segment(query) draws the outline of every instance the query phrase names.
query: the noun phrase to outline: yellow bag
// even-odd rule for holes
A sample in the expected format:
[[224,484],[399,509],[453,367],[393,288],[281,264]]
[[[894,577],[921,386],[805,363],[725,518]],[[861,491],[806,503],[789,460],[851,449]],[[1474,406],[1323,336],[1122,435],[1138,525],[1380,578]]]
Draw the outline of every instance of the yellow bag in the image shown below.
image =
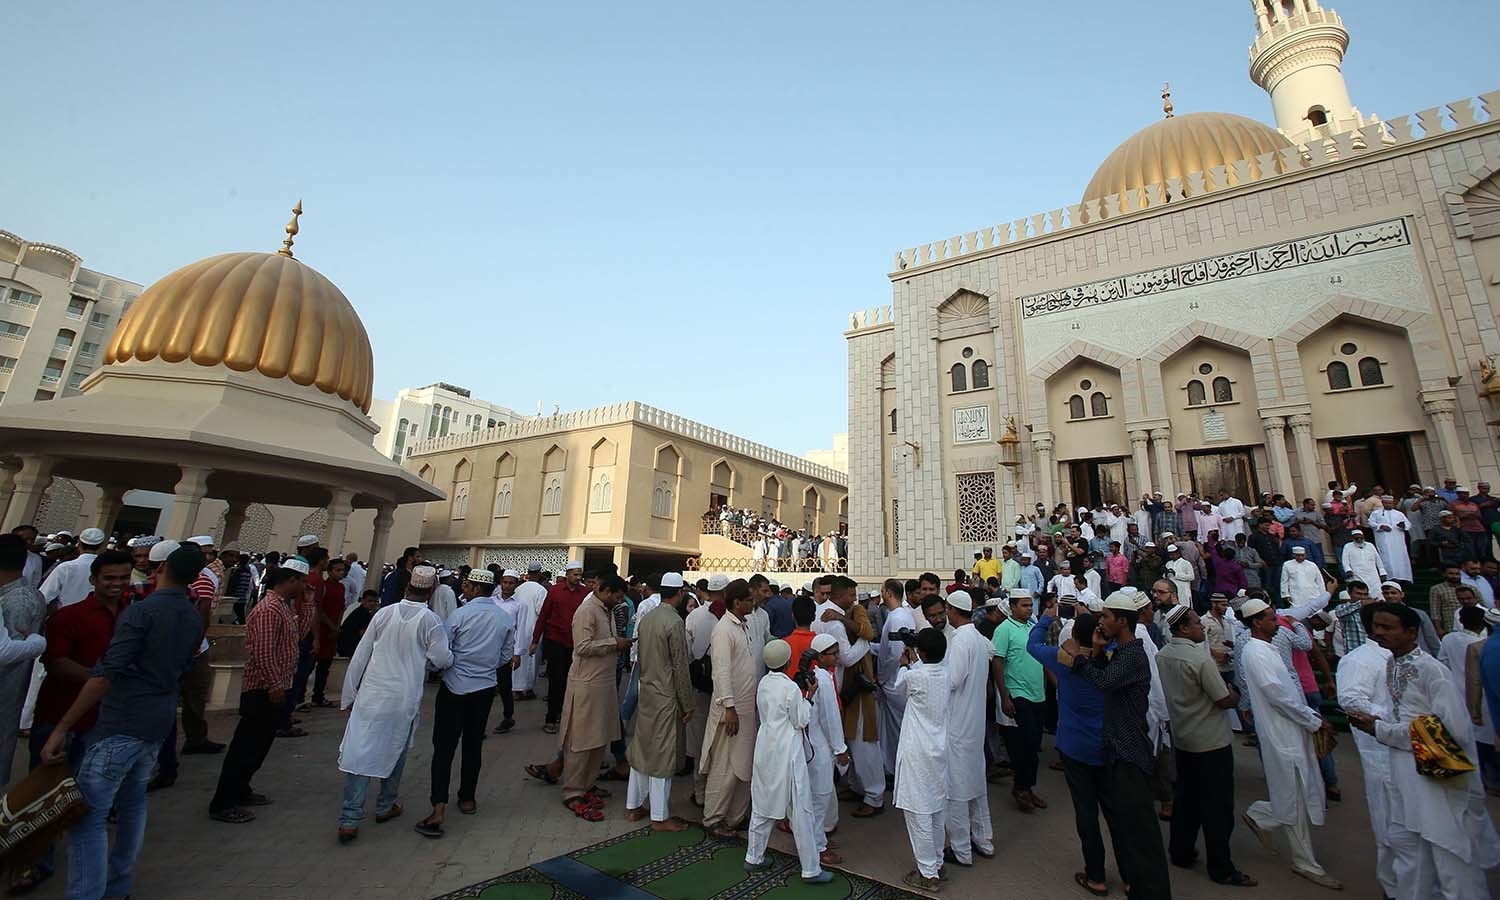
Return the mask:
[[1448,779],[1475,771],[1475,765],[1453,738],[1441,719],[1434,715],[1425,715],[1413,719],[1409,730],[1414,758],[1418,772],[1425,776],[1437,779]]

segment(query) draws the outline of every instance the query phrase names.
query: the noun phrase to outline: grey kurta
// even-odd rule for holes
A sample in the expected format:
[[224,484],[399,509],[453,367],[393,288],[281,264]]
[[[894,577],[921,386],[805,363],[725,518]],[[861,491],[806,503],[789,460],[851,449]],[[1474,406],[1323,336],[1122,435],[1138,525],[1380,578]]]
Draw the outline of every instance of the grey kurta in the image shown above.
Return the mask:
[[639,699],[627,756],[632,768],[650,777],[671,778],[679,767],[679,736],[683,728],[682,715],[694,709],[694,698],[688,671],[689,661],[685,623],[675,606],[662,604],[648,613],[637,625],[637,640],[639,679]]

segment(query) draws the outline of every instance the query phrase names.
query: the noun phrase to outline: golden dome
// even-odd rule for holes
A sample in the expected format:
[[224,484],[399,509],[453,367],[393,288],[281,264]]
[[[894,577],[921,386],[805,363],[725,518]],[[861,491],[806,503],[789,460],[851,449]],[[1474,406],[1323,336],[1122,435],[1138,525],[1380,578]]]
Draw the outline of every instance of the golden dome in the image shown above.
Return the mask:
[[1261,154],[1291,146],[1291,142],[1273,128],[1251,119],[1226,113],[1200,112],[1163,119],[1137,132],[1113,151],[1100,166],[1084,192],[1084,201],[1100,199],[1111,194],[1121,194],[1174,178],[1184,178],[1191,173],[1207,171],[1216,165],[1225,165],[1229,186],[1238,183],[1232,164],[1241,160],[1248,160],[1256,177],[1263,177],[1255,158]]
[[170,363],[189,361],[202,366],[224,365],[237,372],[256,370],[269,378],[284,378],[349,400],[367,414],[372,397],[373,355],[363,324],[344,294],[322,274],[291,256],[289,247],[281,253],[242,252],[217,255],[185,266],[157,281],[134,302],[113,334],[104,364],[159,358]]

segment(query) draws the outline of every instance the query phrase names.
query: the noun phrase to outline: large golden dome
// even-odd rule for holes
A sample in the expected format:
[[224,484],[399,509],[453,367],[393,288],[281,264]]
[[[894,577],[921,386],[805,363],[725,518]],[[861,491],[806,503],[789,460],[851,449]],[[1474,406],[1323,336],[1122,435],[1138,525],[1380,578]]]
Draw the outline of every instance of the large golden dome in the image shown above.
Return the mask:
[[1290,146],[1291,142],[1273,128],[1249,118],[1224,113],[1200,112],[1163,119],[1137,132],[1113,151],[1100,166],[1084,192],[1083,201],[1103,198],[1111,194],[1121,194],[1174,178],[1184,178],[1191,173],[1207,171],[1217,165],[1226,165],[1226,179],[1230,185],[1238,183],[1232,164],[1247,159],[1256,178],[1263,177],[1256,156]]
[[185,266],[157,281],[136,300],[115,330],[104,363],[159,359],[172,363],[189,361],[202,366],[223,365],[239,373],[255,370],[270,378],[284,378],[344,398],[368,413],[372,397],[373,361],[371,346],[362,322],[343,293],[323,275],[291,256],[289,248],[281,253],[241,252],[218,255]]

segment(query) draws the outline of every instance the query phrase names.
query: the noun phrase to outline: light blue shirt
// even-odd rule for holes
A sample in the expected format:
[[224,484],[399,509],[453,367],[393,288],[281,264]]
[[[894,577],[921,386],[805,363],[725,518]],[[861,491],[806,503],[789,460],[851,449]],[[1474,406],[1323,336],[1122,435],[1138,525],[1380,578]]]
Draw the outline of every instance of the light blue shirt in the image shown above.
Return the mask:
[[512,615],[487,597],[470,601],[450,615],[446,624],[454,663],[442,673],[443,684],[454,694],[468,694],[497,686],[497,671],[503,659],[507,666],[514,655],[515,625]]
[[1470,586],[1475,592],[1479,599],[1480,605],[1486,608],[1490,608],[1495,606],[1494,592],[1488,581],[1481,577],[1472,576],[1464,572],[1460,577],[1461,584]]
[[1022,565],[1020,576],[1020,587],[1029,590],[1034,598],[1040,598],[1044,592],[1045,584],[1041,570],[1034,565]]

